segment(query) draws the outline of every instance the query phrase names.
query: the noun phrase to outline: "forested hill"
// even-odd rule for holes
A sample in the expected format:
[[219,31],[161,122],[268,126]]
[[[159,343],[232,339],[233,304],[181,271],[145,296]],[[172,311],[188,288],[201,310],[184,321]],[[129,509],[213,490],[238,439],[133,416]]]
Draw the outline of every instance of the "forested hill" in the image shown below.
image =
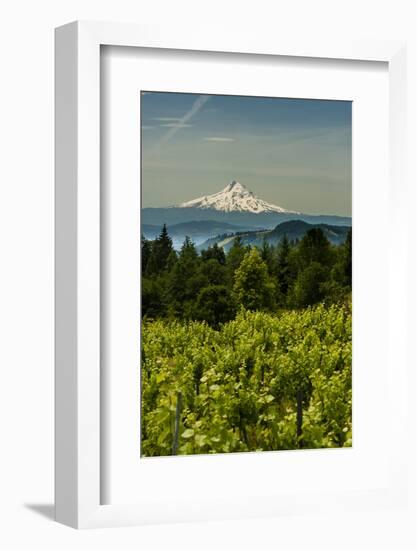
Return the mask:
[[284,309],[303,308],[320,302],[328,304],[344,302],[351,293],[351,230],[347,232],[345,241],[337,246],[332,244],[321,227],[311,227],[300,240],[289,239],[284,230],[284,236],[276,246],[264,240],[261,247],[246,245],[240,237],[236,237],[230,249],[226,251],[216,244],[199,253],[191,239],[187,236],[179,252],[175,250],[167,229],[164,225],[158,238],[152,241],[142,238],[142,315],[148,319],[163,318],[204,321],[215,328],[231,320],[242,307],[251,311],[262,310],[273,312]]
[[207,240],[198,246],[198,250],[204,250],[216,244],[227,251],[232,247],[235,240],[238,237],[244,245],[249,245],[261,247],[265,241],[270,245],[276,245],[283,239],[284,235],[291,241],[295,241],[299,240],[311,229],[316,228],[320,228],[326,238],[334,245],[339,245],[344,242],[351,227],[345,226],[335,226],[322,223],[318,224],[314,224],[308,223],[302,220],[291,220],[279,224],[271,230],[266,230],[239,232],[231,233],[233,232],[224,233],[213,238]]
[[267,212],[263,213],[243,212],[228,212],[211,209],[191,208],[171,207],[169,208],[142,208],[141,213],[142,224],[162,226],[165,223],[168,227],[178,223],[191,222],[206,220],[218,221],[240,226],[273,228],[279,223],[291,220],[301,220],[312,224],[351,225],[351,218],[333,215],[318,215],[298,213],[282,212]]
[[[171,237],[183,237],[188,236],[191,238],[205,236],[206,239],[211,236],[228,233],[234,233],[239,232],[259,230],[263,229],[263,226],[256,227],[244,226],[240,226],[224,222],[212,220],[201,220],[197,221],[191,221],[167,226],[167,228]],[[142,233],[146,238],[153,239],[157,238],[160,233],[162,225],[141,224]]]

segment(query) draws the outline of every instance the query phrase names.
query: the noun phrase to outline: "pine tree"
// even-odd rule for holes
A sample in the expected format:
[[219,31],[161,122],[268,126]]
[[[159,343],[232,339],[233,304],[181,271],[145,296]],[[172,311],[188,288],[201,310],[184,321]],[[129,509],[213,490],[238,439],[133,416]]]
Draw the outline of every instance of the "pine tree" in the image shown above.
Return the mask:
[[289,265],[290,246],[289,241],[285,233],[282,239],[278,246],[277,255],[277,270],[278,286],[279,290],[283,296],[287,295],[290,282],[290,263]]
[[170,273],[174,267],[178,259],[177,252],[174,250],[172,250],[169,255],[167,259],[166,268],[168,273]]
[[328,266],[332,261],[332,251],[330,243],[324,234],[321,228],[312,228],[304,235],[298,246],[298,254],[301,268],[304,268],[313,262],[316,262],[324,266]]
[[171,237],[169,236],[166,224],[164,224],[160,234],[157,240],[159,251],[160,257],[160,261],[164,269],[166,267],[166,263],[168,258],[170,254],[173,250],[173,245]]
[[273,252],[274,251],[273,246],[272,247],[264,237],[262,244],[262,246],[260,250],[262,260],[266,263],[268,270],[269,274],[272,274],[273,272],[274,265]]
[[235,316],[235,308],[229,289],[224,285],[210,285],[203,288],[198,295],[196,305],[196,318],[205,321],[214,328],[218,328],[220,324],[230,321]]
[[142,309],[142,317],[158,318],[159,317],[164,316],[166,310],[163,297],[164,293],[160,279],[151,279],[143,276],[142,281],[141,297]]
[[217,260],[213,259],[209,259],[201,263],[201,272],[203,276],[207,279],[207,284],[214,285],[221,285],[225,284],[226,278],[226,269],[224,265],[220,264]]
[[299,273],[292,292],[292,301],[294,306],[300,308],[306,307],[315,304],[324,299],[325,293],[325,289],[324,284],[328,278],[328,270],[321,264],[313,261],[304,269]]
[[168,286],[168,295],[171,312],[176,316],[183,317],[187,312],[187,316],[191,316],[191,302],[195,302],[196,297],[206,281],[199,271],[200,260],[194,244],[187,235],[181,249],[178,258],[173,267],[169,275]]
[[233,282],[234,275],[236,271],[240,265],[245,255],[246,250],[243,245],[241,237],[238,236],[234,239],[233,244],[228,253],[226,259],[226,264],[228,272],[229,280]]
[[179,258],[181,260],[195,261],[198,257],[198,254],[194,243],[190,238],[189,236],[186,236],[180,251]]
[[345,277],[346,285],[352,288],[352,228],[350,228],[347,235],[346,240],[343,246],[343,259],[342,263],[343,267],[343,272]]
[[222,265],[225,265],[226,261],[226,257],[224,251],[222,247],[219,247],[217,243],[216,242],[213,246],[201,252],[201,256],[203,260],[208,260],[213,259],[215,260]]
[[141,239],[141,267],[142,275],[145,273],[147,266],[151,253],[151,244],[142,234]]
[[146,270],[146,275],[150,276],[159,274],[167,269],[167,262],[170,255],[173,250],[172,240],[169,235],[165,223],[158,238],[152,242],[150,257],[147,263]]
[[333,286],[339,286],[339,295],[345,295],[352,289],[352,230],[350,229],[346,237],[346,239],[343,245],[339,246],[336,252],[336,260],[333,268],[331,272],[331,282]]
[[144,276],[149,277],[154,277],[159,274],[160,270],[159,257],[157,247],[157,240],[151,242],[150,248],[150,252],[148,260],[146,264]]

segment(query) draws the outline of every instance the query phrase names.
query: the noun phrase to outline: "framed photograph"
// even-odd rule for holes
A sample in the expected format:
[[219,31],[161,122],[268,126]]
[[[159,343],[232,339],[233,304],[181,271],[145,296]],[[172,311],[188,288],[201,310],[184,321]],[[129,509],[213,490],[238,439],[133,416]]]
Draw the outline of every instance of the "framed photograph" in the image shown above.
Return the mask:
[[405,475],[406,361],[405,350],[406,296],[397,292],[406,282],[405,257],[401,247],[405,121],[405,45],[386,41],[339,43],[282,43],[274,38],[218,34],[214,40],[204,28],[181,37],[173,31],[115,24],[76,22],[56,30],[56,516],[58,521],[78,528],[147,523],[263,516],[324,510],[401,506],[405,502],[407,480]]
[[[352,373],[351,304],[352,280],[351,171],[352,101],[141,91],[141,189],[142,193],[141,230],[141,320],[141,457],[352,447]],[[263,196],[269,195],[276,203],[266,202],[245,185],[230,177],[233,169]],[[218,178],[228,183],[220,189],[216,188]],[[182,201],[193,193],[202,196]]]

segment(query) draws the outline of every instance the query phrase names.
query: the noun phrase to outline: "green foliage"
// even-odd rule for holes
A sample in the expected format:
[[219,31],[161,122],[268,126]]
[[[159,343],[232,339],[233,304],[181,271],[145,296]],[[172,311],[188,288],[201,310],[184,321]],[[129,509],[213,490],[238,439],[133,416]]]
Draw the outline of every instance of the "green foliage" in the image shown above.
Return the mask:
[[277,302],[282,306],[286,306],[288,292],[293,279],[293,274],[291,270],[291,263],[290,259],[291,249],[289,241],[285,233],[276,250],[276,263],[273,271],[276,277]]
[[316,303],[320,301],[324,298],[324,291],[322,286],[326,279],[327,273],[326,268],[317,262],[313,262],[304,269],[300,271],[293,289],[292,302],[295,307],[302,308]]
[[[165,225],[158,238],[150,242],[142,237],[142,366],[141,370],[142,454],[146,456],[185,454],[350,446],[352,437],[351,414],[351,264],[352,244],[350,232],[343,246],[333,247],[319,228],[312,229],[298,242],[289,242],[285,236],[276,248],[265,242],[260,249],[243,246],[238,237],[227,254],[216,245],[199,254],[191,240],[187,237],[179,253],[174,250]],[[297,401],[302,410],[302,419],[297,409]]]
[[256,247],[247,252],[235,273],[233,289],[233,293],[237,304],[246,309],[253,310],[264,310],[272,309],[274,305],[274,295],[275,287],[269,275],[267,265],[262,259],[261,255]]
[[166,308],[164,300],[164,289],[162,279],[154,279],[142,278],[142,316],[147,317],[154,318],[163,316],[166,312]]
[[170,303],[171,313],[175,315],[190,318],[192,315],[192,306],[199,291],[205,282],[199,270],[199,258],[193,242],[187,237],[181,249],[178,259],[174,264],[168,280],[168,296]]
[[187,236],[179,253],[174,250],[165,224],[158,238],[153,241],[148,241],[142,237],[142,314],[148,318],[175,318],[185,320],[205,320],[210,326],[218,328],[221,323],[231,319],[230,315],[241,307],[252,310],[280,311],[284,309],[300,308],[319,303],[345,303],[351,293],[351,260],[352,250],[351,231],[347,236],[346,242],[339,246],[332,246],[320,228],[311,228],[300,241],[289,241],[285,234],[276,247],[265,241],[260,248],[243,245],[240,238],[236,238],[227,254],[216,244],[199,254],[193,242]]
[[146,240],[142,235],[141,240],[141,265],[142,275],[144,275],[146,271],[146,268],[148,264],[151,253],[152,246],[150,241]]
[[[170,455],[173,449],[178,395],[182,395],[178,427],[178,454],[212,453],[293,449],[301,447],[296,425],[297,411],[297,392],[302,391],[303,420],[302,433],[303,447],[314,448],[351,446],[352,428],[351,405],[351,313],[349,305],[317,306],[299,311],[288,311],[277,314],[241,310],[235,319],[223,324],[216,331],[203,322],[186,322],[175,320],[144,321],[142,328],[142,347],[143,355],[141,372],[142,456]],[[219,297],[226,298],[225,288],[210,287],[205,292],[209,303],[209,294],[217,292]]]
[[351,287],[352,283],[352,230],[350,229],[347,236],[345,243],[341,246],[339,248],[336,253],[336,261],[332,273],[332,279],[336,282],[342,286],[347,287]]
[[301,240],[298,247],[298,258],[301,269],[314,262],[318,263],[324,266],[330,265],[332,260],[332,248],[330,243],[320,228],[311,228],[304,236]]
[[242,243],[241,239],[238,235],[238,237],[234,239],[233,244],[227,255],[226,263],[228,271],[229,281],[233,281],[234,274],[240,265],[245,255],[246,250]]
[[[152,242],[151,248],[149,256],[146,260],[146,265],[142,257],[142,261],[144,262],[146,275],[157,275],[167,269],[167,262],[170,255],[173,250],[172,240],[168,234],[166,225],[164,224],[160,234],[156,240]],[[142,251],[144,244],[142,240]]]
[[224,265],[225,265],[226,261],[226,257],[223,248],[219,247],[216,242],[212,247],[210,247],[206,250],[202,250],[201,256],[203,260],[216,260],[219,264]]
[[264,239],[262,245],[260,249],[260,254],[262,259],[265,263],[268,269],[268,273],[272,274],[274,271],[275,266],[274,263],[274,247],[268,243],[266,239]]
[[207,279],[209,285],[223,285],[226,279],[226,270],[225,266],[220,263],[215,259],[210,259],[203,262],[201,266],[201,272],[203,276]]
[[225,285],[215,284],[211,284],[200,291],[197,298],[196,305],[195,318],[206,321],[210,326],[218,328],[220,324],[227,322],[234,318],[236,311],[235,306],[229,291]]

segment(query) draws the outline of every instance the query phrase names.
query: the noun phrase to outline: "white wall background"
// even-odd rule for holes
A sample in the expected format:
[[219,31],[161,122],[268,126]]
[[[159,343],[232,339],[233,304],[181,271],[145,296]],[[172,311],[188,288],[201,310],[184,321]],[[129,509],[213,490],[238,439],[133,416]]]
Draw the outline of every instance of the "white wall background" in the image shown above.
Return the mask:
[[[416,231],[413,218],[417,180],[414,160],[416,156],[417,38],[412,1],[352,0],[346,3],[320,0],[278,1],[213,0],[209,2],[156,0],[71,0],[13,0],[0,7],[0,187],[0,424],[0,547],[8,549],[32,547],[39,548],[120,548],[233,548],[272,547],[290,549],[364,548],[403,549],[417,548],[417,535],[413,527],[416,511],[328,517],[319,516],[283,517],[272,520],[148,527],[82,532],[77,532],[52,522],[53,482],[53,27],[77,19],[108,20],[146,23],[161,22],[181,28],[198,24],[216,25],[245,27],[248,33],[265,32],[296,35],[327,33],[330,40],[333,35],[407,39],[409,51],[409,211],[403,214],[410,217],[410,281],[417,280],[415,257]],[[410,456],[416,457],[415,424],[410,421]],[[413,310],[410,306],[410,337],[413,342]],[[410,371],[410,398],[417,377]],[[409,306],[415,305],[416,292],[411,288]],[[411,401],[410,420],[415,419],[415,405]],[[415,496],[417,487],[413,468],[412,480]]]

